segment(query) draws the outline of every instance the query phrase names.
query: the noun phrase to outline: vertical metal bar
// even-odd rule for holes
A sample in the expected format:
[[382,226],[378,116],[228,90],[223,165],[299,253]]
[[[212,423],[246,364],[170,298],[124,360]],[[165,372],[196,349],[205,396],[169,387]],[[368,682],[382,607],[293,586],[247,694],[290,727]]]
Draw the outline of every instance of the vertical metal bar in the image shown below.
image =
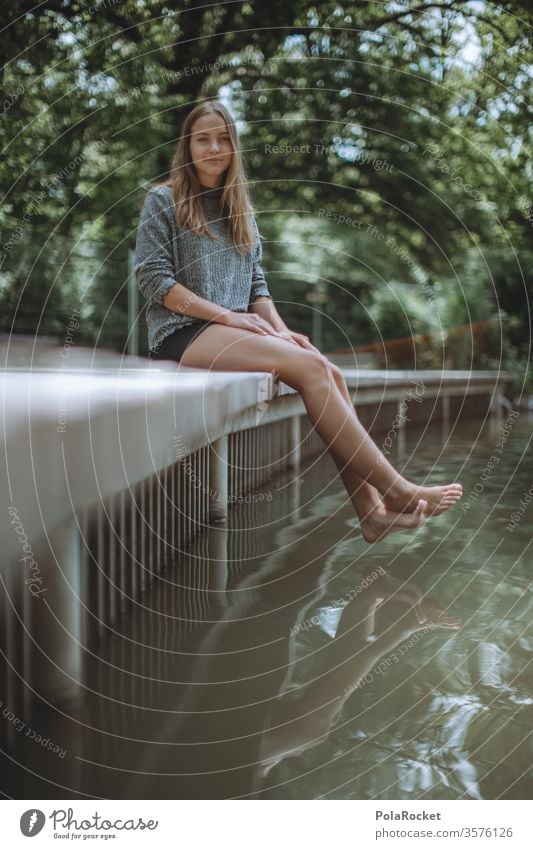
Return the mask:
[[29,592],[24,592],[24,622],[35,645],[43,648],[45,653],[32,649],[29,659],[29,675],[25,677],[26,684],[35,690],[38,696],[53,703],[78,696],[81,682],[81,637],[81,606],[78,600],[81,595],[80,542],[76,518],[72,515],[60,525],[47,533],[47,538],[33,545],[35,559],[39,564],[46,581],[46,606],[40,596],[34,596]]
[[147,519],[148,523],[147,531],[148,543],[148,567],[147,580],[152,583],[155,571],[155,538],[154,534],[156,509],[155,508],[155,476],[150,476],[146,482],[147,491],[148,513]]
[[441,400],[442,406],[442,417],[443,425],[447,433],[449,428],[450,418],[450,398],[448,394],[443,395]]
[[162,572],[163,568],[163,500],[164,495],[163,476],[163,469],[153,475],[154,499],[154,577]]
[[171,567],[173,560],[173,546],[174,504],[173,494],[174,486],[174,466],[170,464],[166,470],[165,505],[165,562],[166,568]]
[[138,562],[140,555],[139,522],[138,520],[139,510],[139,489],[138,485],[133,485],[131,489],[131,494],[128,506],[129,510],[128,521],[131,537],[131,543],[130,548],[131,554],[126,563],[125,581],[128,594],[132,600],[137,598],[138,590],[139,567]]
[[157,502],[158,494],[157,490],[158,486],[157,482],[158,478],[157,473],[149,477],[149,493],[150,515],[149,525],[150,547],[150,583],[152,583],[157,571]]
[[248,491],[252,492],[254,489],[254,482],[253,478],[254,468],[253,441],[254,428],[249,428],[247,434],[247,441],[248,449],[247,456],[248,478]]
[[257,491],[258,487],[257,478],[257,463],[258,459],[257,452],[257,437],[259,428],[257,427],[252,428],[250,434],[251,469],[251,486],[253,491]]
[[98,504],[87,511],[85,536],[86,542],[86,568],[82,576],[82,593],[86,610],[86,627],[84,631],[84,640],[90,647],[94,647],[99,631],[99,576],[98,553],[98,518],[100,511],[100,505]]
[[275,478],[277,474],[278,466],[278,438],[277,440],[278,432],[278,424],[275,420],[272,425],[272,477]]
[[[8,567],[6,578],[2,578],[4,603],[2,623],[5,622],[3,638],[3,648],[10,663],[1,664],[5,671],[1,683],[6,685],[3,691],[6,695],[4,709],[6,706],[20,717],[24,714],[24,701],[28,702],[32,696],[27,687],[23,689],[22,682],[30,679],[26,669],[31,662],[31,655],[35,648],[25,632],[24,627],[28,625],[24,620],[24,594],[29,594],[28,588],[24,585],[19,564],[10,563]],[[8,743],[15,741],[19,733],[11,721],[7,723],[3,721],[1,726]]]
[[198,533],[198,530],[200,525],[201,503],[201,448],[195,453],[194,474],[192,481],[192,496],[193,500],[192,523],[192,538],[194,539]]
[[251,446],[251,461],[252,465],[251,472],[251,486],[253,491],[257,491],[258,487],[257,482],[257,441],[258,427],[253,427],[250,432]]
[[168,514],[167,507],[168,471],[166,467],[160,471],[159,480],[160,501],[159,506],[160,511],[159,522],[159,570],[161,574],[166,567],[167,557],[167,530]]
[[[228,467],[226,470],[226,478],[229,493],[233,493],[233,472],[234,452],[233,448],[234,434],[231,433],[226,436],[227,443],[228,463]],[[212,464],[211,468],[212,480],[216,480],[216,473],[218,469],[218,461],[216,455],[217,452],[218,440],[216,440],[211,444],[212,458]],[[220,500],[220,493],[217,493],[217,501]],[[211,513],[212,515],[213,505],[211,505]],[[225,510],[223,515],[226,515]]]
[[227,518],[228,478],[228,472],[229,436],[223,436],[213,442],[210,448],[209,472],[210,506],[210,519],[215,521]]
[[241,433],[238,431],[235,435],[235,488],[234,493],[237,499],[239,497],[241,489]]
[[243,495],[246,495],[250,491],[249,482],[249,430],[248,428],[242,433],[243,441]]
[[178,462],[178,484],[177,503],[179,511],[178,518],[178,532],[180,553],[183,552],[185,545],[185,521],[184,512],[185,506],[184,502],[185,496],[185,476],[183,459]]
[[265,425],[262,425],[257,431],[257,449],[256,453],[257,463],[257,477],[256,482],[258,487],[263,485],[264,479],[264,449],[265,429]]
[[203,498],[203,447],[197,451],[196,470],[196,477],[194,481],[194,499],[195,505],[194,516],[195,520],[194,531],[194,536],[197,537],[202,528]]
[[184,526],[183,547],[185,551],[189,544],[190,536],[189,522],[190,512],[190,479],[191,459],[189,454],[184,460],[184,479],[183,508]]
[[146,480],[140,481],[140,511],[139,520],[140,535],[138,585],[137,587],[139,595],[145,591],[147,580],[148,557],[147,556],[148,539],[147,522],[147,505]]
[[127,530],[127,512],[126,505],[129,494],[129,490],[123,490],[119,495],[118,543],[118,575],[117,606],[119,614],[124,615],[126,604],[126,594],[127,590],[126,581],[126,569],[128,552],[131,548],[131,539]]
[[81,639],[83,646],[89,646],[91,639],[91,619],[89,611],[91,610],[90,595],[90,580],[93,574],[92,563],[90,552],[90,523],[91,511],[89,507],[79,515],[80,549],[80,627]]
[[160,574],[163,569],[164,547],[163,528],[164,506],[164,470],[159,473],[154,475],[155,504],[156,511],[154,532],[155,534],[155,574]]
[[237,481],[237,450],[236,452],[237,444],[237,437],[236,433],[232,433],[230,436],[231,453],[230,451],[230,493],[233,497],[236,493]]
[[178,515],[176,506],[177,484],[177,463],[174,463],[170,468],[170,490],[169,494],[170,502],[169,508],[170,526],[170,545],[171,543],[170,560],[172,563],[175,561],[177,540],[177,523]]
[[243,432],[243,495],[246,495],[250,491],[249,474],[250,465],[249,462],[249,427]]
[[209,478],[209,473],[208,469],[209,465],[209,448],[207,445],[202,448],[202,531],[206,533],[208,522],[208,500]]
[[194,515],[195,522],[194,529],[195,538],[200,533],[202,528],[203,496],[203,447],[197,451],[196,468],[196,477],[194,481],[194,500],[195,504]]
[[104,501],[98,505],[96,517],[96,550],[97,572],[97,627],[99,638],[103,635],[105,629],[104,625],[107,621],[108,612],[107,607],[107,599],[105,569],[105,512],[106,506]]
[[274,423],[270,423],[268,427],[269,431],[269,449],[268,453],[269,457],[269,478],[272,479],[274,472],[273,463],[273,459],[275,447],[274,442],[274,435],[273,431],[274,427]]
[[112,496],[109,501],[109,516],[107,524],[107,531],[108,551],[106,567],[108,604],[109,616],[109,625],[116,621],[116,597],[117,593],[116,589],[118,569],[117,568],[117,542],[118,530],[116,526],[116,497]]
[[398,452],[403,452],[405,449],[406,440],[405,431],[405,406],[408,402],[404,400],[399,400],[397,403],[396,416],[396,420],[398,423],[398,433],[397,448]]
[[244,492],[245,486],[245,431],[241,430],[238,435],[239,437],[239,495],[242,496]]
[[239,434],[240,452],[239,463],[240,475],[240,479],[239,496],[244,496],[245,486],[245,432],[240,430]]
[[181,538],[180,544],[182,552],[184,552],[186,548],[186,535],[187,531],[186,518],[187,503],[186,505],[187,491],[186,459],[181,460],[180,479],[180,506],[181,512],[180,516]]
[[194,453],[189,456],[189,473],[187,477],[187,534],[188,540],[187,547],[190,548],[194,534],[194,516],[195,496],[193,484],[196,466],[196,457]]
[[253,451],[254,443],[254,429],[250,428],[248,431],[248,455],[247,459],[248,471],[248,487],[249,491],[253,491],[255,487],[254,486],[254,455]]

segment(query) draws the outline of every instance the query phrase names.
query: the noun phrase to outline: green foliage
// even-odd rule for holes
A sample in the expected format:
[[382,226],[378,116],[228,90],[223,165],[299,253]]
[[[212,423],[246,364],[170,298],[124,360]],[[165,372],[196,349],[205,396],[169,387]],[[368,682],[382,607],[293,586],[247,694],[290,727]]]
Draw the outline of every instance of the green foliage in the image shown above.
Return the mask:
[[167,175],[182,119],[199,97],[223,96],[240,120],[242,147],[264,245],[264,268],[285,320],[298,330],[310,332],[314,308],[307,295],[323,286],[323,344],[324,350],[415,333],[506,315],[504,349],[510,362],[525,364],[529,355],[532,235],[530,130],[527,95],[531,84],[529,41],[533,16],[529,3],[481,4],[451,1],[411,3],[276,1],[266,4],[251,0],[217,6],[185,4],[176,9],[162,0],[96,3],[14,0],[2,4],[0,41],[5,63],[0,75],[3,109],[1,174],[4,201],[0,210],[0,283],[3,330],[60,334],[72,300],[83,299],[85,336],[98,344],[122,348],[126,337],[127,252],[133,245],[144,186]]

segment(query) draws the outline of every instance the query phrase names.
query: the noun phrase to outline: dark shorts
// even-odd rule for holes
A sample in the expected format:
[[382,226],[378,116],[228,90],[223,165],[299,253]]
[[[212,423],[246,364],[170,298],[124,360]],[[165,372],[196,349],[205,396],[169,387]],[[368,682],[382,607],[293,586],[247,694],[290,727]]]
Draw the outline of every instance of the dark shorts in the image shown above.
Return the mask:
[[184,352],[191,342],[204,330],[210,325],[216,323],[212,321],[200,320],[181,328],[177,329],[164,338],[160,346],[155,351],[149,351],[148,355],[150,359],[159,360],[174,360],[179,362]]

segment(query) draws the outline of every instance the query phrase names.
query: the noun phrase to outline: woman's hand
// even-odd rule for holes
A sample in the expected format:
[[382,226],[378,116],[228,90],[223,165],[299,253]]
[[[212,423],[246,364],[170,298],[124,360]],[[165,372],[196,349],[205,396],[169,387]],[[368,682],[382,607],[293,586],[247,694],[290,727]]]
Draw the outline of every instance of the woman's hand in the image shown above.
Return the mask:
[[301,347],[320,352],[309,340],[307,336],[287,329],[281,331],[277,331],[264,319],[255,313],[244,313],[227,310],[219,320],[219,322],[227,326],[240,328],[253,331],[263,335],[271,335],[284,340]]
[[228,310],[218,320],[218,322],[230,327],[234,327],[247,330],[258,333],[261,335],[272,335],[278,337],[280,336],[279,332],[274,329],[265,319],[254,313],[244,313]]
[[319,349],[318,349],[311,343],[306,335],[291,331],[288,329],[279,333],[280,338],[284,339],[302,347],[305,348],[316,351],[320,353]]

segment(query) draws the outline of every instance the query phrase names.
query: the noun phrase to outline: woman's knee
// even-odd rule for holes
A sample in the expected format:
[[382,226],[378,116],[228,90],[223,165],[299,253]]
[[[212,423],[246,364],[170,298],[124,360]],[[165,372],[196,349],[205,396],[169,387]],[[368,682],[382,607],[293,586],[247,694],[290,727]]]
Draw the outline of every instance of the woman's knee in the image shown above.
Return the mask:
[[[302,388],[307,385],[316,386],[318,382],[322,380],[327,381],[331,380],[331,373],[327,359],[323,355],[316,351],[301,348],[299,352],[295,352],[290,358],[283,357],[278,365],[278,369],[281,379],[285,382],[289,382],[297,388]],[[285,373],[286,378],[282,377]]]
[[316,372],[321,375],[325,375],[330,380],[332,379],[337,385],[341,385],[344,380],[344,376],[340,368],[333,363],[324,355],[319,353],[311,352],[316,360],[315,364],[314,364]]

